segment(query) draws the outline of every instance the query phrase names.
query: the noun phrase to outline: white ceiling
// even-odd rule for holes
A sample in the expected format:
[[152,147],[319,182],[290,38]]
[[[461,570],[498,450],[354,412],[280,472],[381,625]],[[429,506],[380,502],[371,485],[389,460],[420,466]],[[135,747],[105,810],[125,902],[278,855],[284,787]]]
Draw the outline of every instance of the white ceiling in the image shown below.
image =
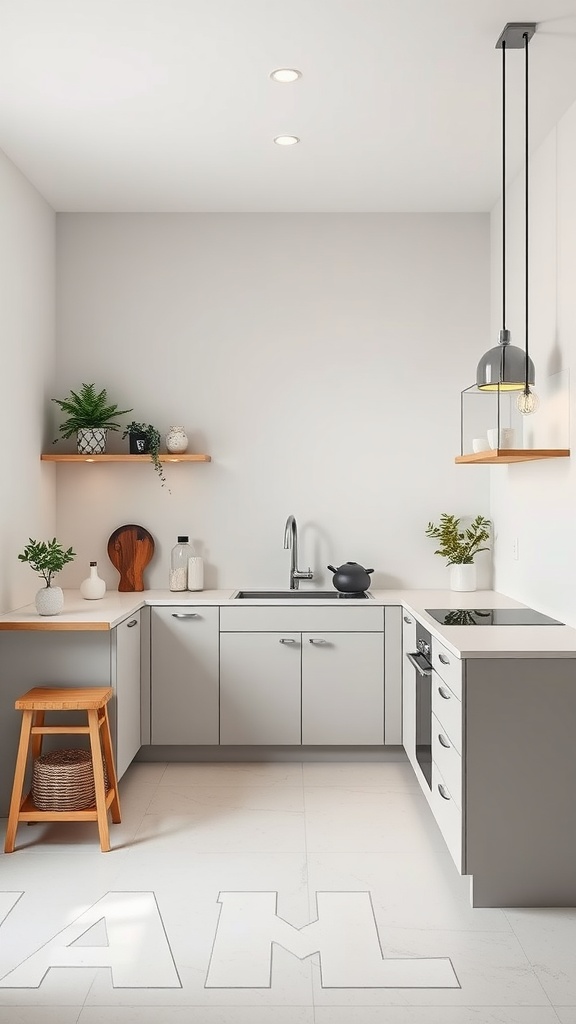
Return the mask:
[[[490,209],[499,194],[501,54],[494,44],[507,21],[537,21],[538,30],[529,46],[533,144],[542,139],[576,98],[576,0],[74,0],[0,0],[0,146],[58,211],[480,211]],[[511,172],[521,167],[523,53],[509,52],[510,131],[508,146]],[[269,72],[282,65],[301,69],[303,78],[291,86],[271,82]],[[274,135],[297,134],[302,143],[290,148],[274,146]]]

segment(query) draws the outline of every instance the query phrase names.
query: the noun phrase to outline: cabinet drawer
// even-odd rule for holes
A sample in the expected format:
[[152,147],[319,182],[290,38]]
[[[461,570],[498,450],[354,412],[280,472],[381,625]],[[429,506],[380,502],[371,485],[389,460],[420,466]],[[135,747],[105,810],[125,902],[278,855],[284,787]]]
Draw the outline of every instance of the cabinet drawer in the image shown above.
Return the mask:
[[437,674],[432,675],[432,711],[440,724],[442,730],[447,736],[459,753],[462,753],[462,706],[461,702]]
[[463,872],[462,827],[462,815],[450,793],[448,786],[437,765],[433,761],[432,770],[432,791],[430,804],[436,820],[454,862],[459,872]]
[[436,717],[432,714],[432,757],[445,781],[450,794],[457,806],[461,809],[462,779],[462,758],[446,734],[441,724]]
[[343,603],[336,607],[328,606],[321,607],[284,605],[278,606],[222,606],[220,613],[220,628],[222,632],[309,632],[313,631],[334,632],[382,632],[384,628],[384,610],[382,606],[356,607],[352,608]]
[[462,661],[446,648],[434,637],[432,637],[432,662],[435,670],[448,685],[457,697],[462,700]]

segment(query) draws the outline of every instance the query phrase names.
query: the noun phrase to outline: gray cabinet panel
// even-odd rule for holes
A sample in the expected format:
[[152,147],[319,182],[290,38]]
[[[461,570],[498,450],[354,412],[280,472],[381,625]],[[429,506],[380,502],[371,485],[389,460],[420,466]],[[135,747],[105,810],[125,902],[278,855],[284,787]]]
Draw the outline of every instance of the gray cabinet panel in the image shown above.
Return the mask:
[[384,639],[382,633],[316,633],[302,633],[302,743],[307,744],[323,744],[378,745],[384,743]]
[[219,739],[218,720],[219,693],[218,688],[219,611],[217,607],[182,606],[154,608],[151,615],[151,743],[156,744],[217,744]]
[[138,752],[141,744],[140,717],[140,611],[117,625],[113,632],[113,653],[115,648],[115,657],[112,662],[115,667],[116,725],[116,767],[119,780]]
[[220,740],[221,744],[294,745],[301,743],[301,645],[299,633],[265,633],[222,633],[220,655],[221,721]]

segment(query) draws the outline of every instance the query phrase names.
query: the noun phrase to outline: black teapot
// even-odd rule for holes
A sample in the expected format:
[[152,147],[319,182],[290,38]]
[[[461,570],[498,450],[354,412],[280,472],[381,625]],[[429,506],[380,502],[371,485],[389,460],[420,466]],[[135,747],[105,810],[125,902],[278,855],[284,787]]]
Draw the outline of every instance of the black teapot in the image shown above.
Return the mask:
[[336,568],[329,564],[327,568],[334,573],[333,579],[333,583],[336,589],[343,593],[362,593],[369,589],[371,583],[370,574],[374,572],[374,569],[366,569],[358,563],[349,561]]

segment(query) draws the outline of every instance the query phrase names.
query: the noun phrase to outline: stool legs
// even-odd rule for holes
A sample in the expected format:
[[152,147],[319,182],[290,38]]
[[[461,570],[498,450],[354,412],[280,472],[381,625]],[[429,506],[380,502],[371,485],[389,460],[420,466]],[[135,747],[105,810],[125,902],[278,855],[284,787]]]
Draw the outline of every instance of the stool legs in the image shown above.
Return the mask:
[[18,824],[20,808],[21,808],[29,745],[31,734],[33,711],[24,711],[22,719],[20,737],[15,768],[15,772],[10,806],[5,841],[5,853],[14,852],[16,835]]
[[103,751],[107,770],[109,786],[114,789],[114,797],[110,806],[111,815],[113,823],[121,823],[121,815],[118,788],[118,782],[115,769],[107,706],[102,709],[103,718],[101,729],[101,738]]
[[102,759],[102,748],[100,738],[99,716],[97,710],[88,710],[88,721],[95,789],[95,798],[97,813],[97,821],[101,848],[102,852],[109,852],[110,848],[109,829],[106,802],[106,792]]

